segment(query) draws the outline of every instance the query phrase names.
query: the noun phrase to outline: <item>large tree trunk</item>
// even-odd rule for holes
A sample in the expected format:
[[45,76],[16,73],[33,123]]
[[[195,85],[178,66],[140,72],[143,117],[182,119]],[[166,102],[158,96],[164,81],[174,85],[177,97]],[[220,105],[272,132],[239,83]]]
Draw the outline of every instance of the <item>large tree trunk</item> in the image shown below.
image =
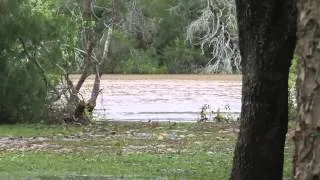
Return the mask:
[[301,0],[298,6],[299,7],[298,36],[299,39],[297,47],[300,55],[299,72],[297,83],[297,93],[298,108],[297,125],[294,138],[295,142],[294,171],[294,179],[299,180],[320,180],[320,0]]
[[296,0],[266,0],[262,1],[250,0],[236,0],[239,37],[239,43],[242,60],[243,79],[241,119],[240,131],[236,146],[231,179],[236,180],[277,180],[282,179],[283,165],[283,155],[288,119],[288,76],[291,59],[292,59],[296,41]]

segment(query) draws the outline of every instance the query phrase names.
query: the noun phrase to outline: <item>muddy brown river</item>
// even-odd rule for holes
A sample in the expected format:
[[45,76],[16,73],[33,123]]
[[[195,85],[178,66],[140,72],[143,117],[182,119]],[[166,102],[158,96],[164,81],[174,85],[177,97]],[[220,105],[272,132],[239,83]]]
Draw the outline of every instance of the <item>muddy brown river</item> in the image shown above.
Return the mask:
[[[157,121],[195,121],[199,118],[199,114],[202,106],[206,104],[210,105],[210,109],[215,111],[219,109],[223,112],[225,111],[237,113],[240,112],[241,104],[241,75],[103,75],[101,83],[101,93],[98,98],[96,109],[94,112],[94,117],[100,120],[138,121],[146,121],[150,120]],[[85,84],[81,91],[84,96],[88,98],[93,82],[93,77],[90,77]],[[73,81],[77,79],[77,76],[72,76]],[[227,105],[230,109],[228,110],[224,109]]]

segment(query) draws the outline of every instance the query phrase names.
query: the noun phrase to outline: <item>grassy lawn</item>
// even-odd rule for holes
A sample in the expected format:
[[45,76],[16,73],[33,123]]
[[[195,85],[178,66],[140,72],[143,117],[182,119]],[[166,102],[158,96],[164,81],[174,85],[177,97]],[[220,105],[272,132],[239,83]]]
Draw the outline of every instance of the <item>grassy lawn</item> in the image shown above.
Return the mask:
[[[104,124],[98,124],[87,127],[73,126],[18,125],[6,125],[0,126],[0,179],[35,179],[160,179],[214,179],[221,180],[228,179],[231,170],[234,145],[237,135],[238,124],[216,123],[155,123],[151,124],[139,122],[131,123],[108,122]],[[288,142],[286,148],[285,177],[290,178],[291,166],[292,143]]]

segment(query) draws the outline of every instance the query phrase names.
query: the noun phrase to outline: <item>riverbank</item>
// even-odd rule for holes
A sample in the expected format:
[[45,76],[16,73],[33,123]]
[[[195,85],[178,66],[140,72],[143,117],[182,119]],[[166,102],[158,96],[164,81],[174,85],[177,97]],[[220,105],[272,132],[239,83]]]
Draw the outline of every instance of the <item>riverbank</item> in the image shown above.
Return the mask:
[[[216,123],[212,122],[200,123],[158,123],[136,122],[132,123],[114,122],[108,122],[85,127],[73,126],[22,125],[0,125],[0,179],[24,179],[29,176],[33,179],[105,179],[109,178],[116,179],[215,179],[219,180],[228,179],[232,164],[233,151],[238,131],[238,123]],[[285,151],[285,171],[284,176],[289,178],[291,170],[292,141],[288,140]],[[288,137],[292,133],[290,129]]]

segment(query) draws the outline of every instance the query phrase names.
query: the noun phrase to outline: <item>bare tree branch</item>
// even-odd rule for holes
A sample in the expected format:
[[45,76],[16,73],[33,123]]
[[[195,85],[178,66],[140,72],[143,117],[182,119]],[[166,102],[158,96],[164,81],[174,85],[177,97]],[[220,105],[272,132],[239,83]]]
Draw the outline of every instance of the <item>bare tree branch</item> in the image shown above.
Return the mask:
[[27,58],[34,63],[39,70],[40,70],[42,78],[48,88],[49,85],[46,74],[45,70],[43,69],[41,65],[37,60],[37,59],[31,56],[29,52],[25,42],[23,38],[19,35],[19,40],[22,45],[24,52]]

